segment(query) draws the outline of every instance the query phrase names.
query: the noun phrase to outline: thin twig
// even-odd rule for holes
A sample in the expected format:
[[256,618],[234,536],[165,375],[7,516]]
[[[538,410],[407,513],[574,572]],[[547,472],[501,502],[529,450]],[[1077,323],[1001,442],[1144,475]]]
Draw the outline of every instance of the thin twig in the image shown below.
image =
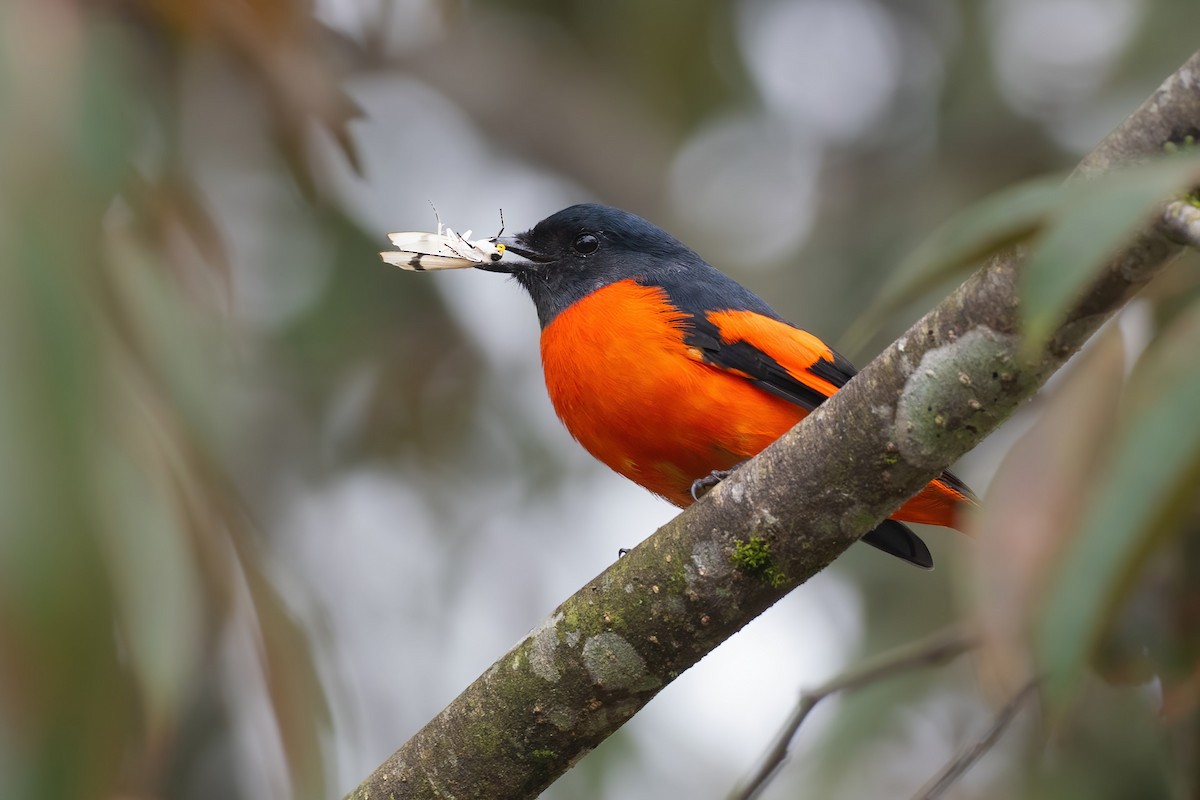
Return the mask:
[[750,800],[758,795],[769,782],[787,757],[790,744],[804,720],[821,700],[834,693],[855,690],[906,671],[943,665],[976,646],[979,640],[975,632],[960,625],[955,625],[925,638],[885,653],[834,678],[817,688],[803,692],[796,707],[765,755],[762,762],[751,778],[731,795],[731,800]]
[[914,796],[913,800],[936,800],[983,756],[989,751],[1029,697],[1033,694],[1037,684],[1037,680],[1031,680],[1009,700],[1007,704],[996,714],[992,724],[980,738],[962,751],[933,779],[928,783]]
[[1178,243],[1194,248],[1200,249],[1200,208],[1188,202],[1181,200],[1176,200],[1167,204],[1163,212],[1162,225],[1165,234]]

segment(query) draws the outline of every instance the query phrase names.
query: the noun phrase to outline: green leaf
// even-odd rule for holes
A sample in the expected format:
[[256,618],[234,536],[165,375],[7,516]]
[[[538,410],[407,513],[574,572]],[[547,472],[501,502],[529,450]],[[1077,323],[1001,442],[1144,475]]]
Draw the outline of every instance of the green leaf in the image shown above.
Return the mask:
[[1195,303],[1159,338],[1141,360],[1131,379],[1130,394],[1108,463],[1102,468],[1080,529],[1064,551],[1057,577],[1047,589],[1044,613],[1034,641],[1046,678],[1045,689],[1052,707],[1062,708],[1072,695],[1106,619],[1160,535],[1169,530],[1193,498],[1200,473],[1200,427],[1195,421],[1200,404],[1200,373],[1195,356],[1200,350],[1200,303]]
[[1038,239],[1022,272],[1020,283],[1026,350],[1029,355],[1040,349],[1064,320],[1071,307],[1106,265],[1167,200],[1200,182],[1200,153],[1185,152],[1092,179],[1075,181],[1069,184],[1051,224]]
[[1065,175],[1056,174],[1033,179],[995,193],[954,216],[930,236],[897,267],[872,305],[855,323],[842,340],[843,348],[849,351],[860,349],[877,329],[879,321],[948,281],[965,275],[987,256],[1025,239],[1036,233],[1061,200]]
[[140,690],[148,730],[154,735],[163,735],[180,716],[203,658],[203,612],[200,577],[190,557],[193,552],[177,508],[172,508],[169,464],[153,455],[162,431],[149,424],[142,414],[130,413],[125,430],[114,424],[106,447],[96,448],[94,470],[103,513],[99,530],[115,603],[114,627],[119,631],[126,658]]

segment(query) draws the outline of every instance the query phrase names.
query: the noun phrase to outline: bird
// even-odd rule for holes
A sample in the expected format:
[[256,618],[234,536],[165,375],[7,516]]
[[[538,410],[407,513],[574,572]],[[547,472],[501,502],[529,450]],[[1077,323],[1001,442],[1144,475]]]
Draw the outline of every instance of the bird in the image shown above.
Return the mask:
[[[839,389],[857,372],[851,363],[816,336],[788,322],[768,304],[665,231],[631,212],[588,202],[564,208],[523,233],[470,242],[449,230],[448,246],[418,254],[380,253],[386,261],[416,270],[465,266],[511,275],[531,296],[541,328],[540,347],[546,387],[555,411],[569,432],[588,452],[611,469],[679,507],[688,507],[701,492],[773,442]],[[933,568],[929,547],[904,522],[954,527],[977,499],[965,483],[947,470],[861,540],[918,567]],[[399,247],[406,237],[434,235],[392,234]]]

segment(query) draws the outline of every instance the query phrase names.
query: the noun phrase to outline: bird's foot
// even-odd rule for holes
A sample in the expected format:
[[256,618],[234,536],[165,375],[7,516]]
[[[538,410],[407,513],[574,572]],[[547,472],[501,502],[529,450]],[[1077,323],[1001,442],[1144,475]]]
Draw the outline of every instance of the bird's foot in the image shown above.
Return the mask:
[[690,492],[693,501],[699,500],[700,496],[705,494],[731,475],[737,467],[733,468],[712,470],[708,475],[693,481]]

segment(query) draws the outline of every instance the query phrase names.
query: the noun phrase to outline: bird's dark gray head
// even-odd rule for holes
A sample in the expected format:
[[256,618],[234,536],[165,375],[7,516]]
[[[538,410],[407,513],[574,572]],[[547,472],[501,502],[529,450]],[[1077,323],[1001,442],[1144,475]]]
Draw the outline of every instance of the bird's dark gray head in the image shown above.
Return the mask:
[[533,298],[543,328],[574,302],[611,283],[629,279],[650,282],[674,272],[682,272],[700,265],[707,267],[697,254],[658,227],[629,212],[599,204],[581,204],[566,208],[541,221],[528,231],[496,240],[507,248],[499,261],[480,265],[483,270],[511,273]]

